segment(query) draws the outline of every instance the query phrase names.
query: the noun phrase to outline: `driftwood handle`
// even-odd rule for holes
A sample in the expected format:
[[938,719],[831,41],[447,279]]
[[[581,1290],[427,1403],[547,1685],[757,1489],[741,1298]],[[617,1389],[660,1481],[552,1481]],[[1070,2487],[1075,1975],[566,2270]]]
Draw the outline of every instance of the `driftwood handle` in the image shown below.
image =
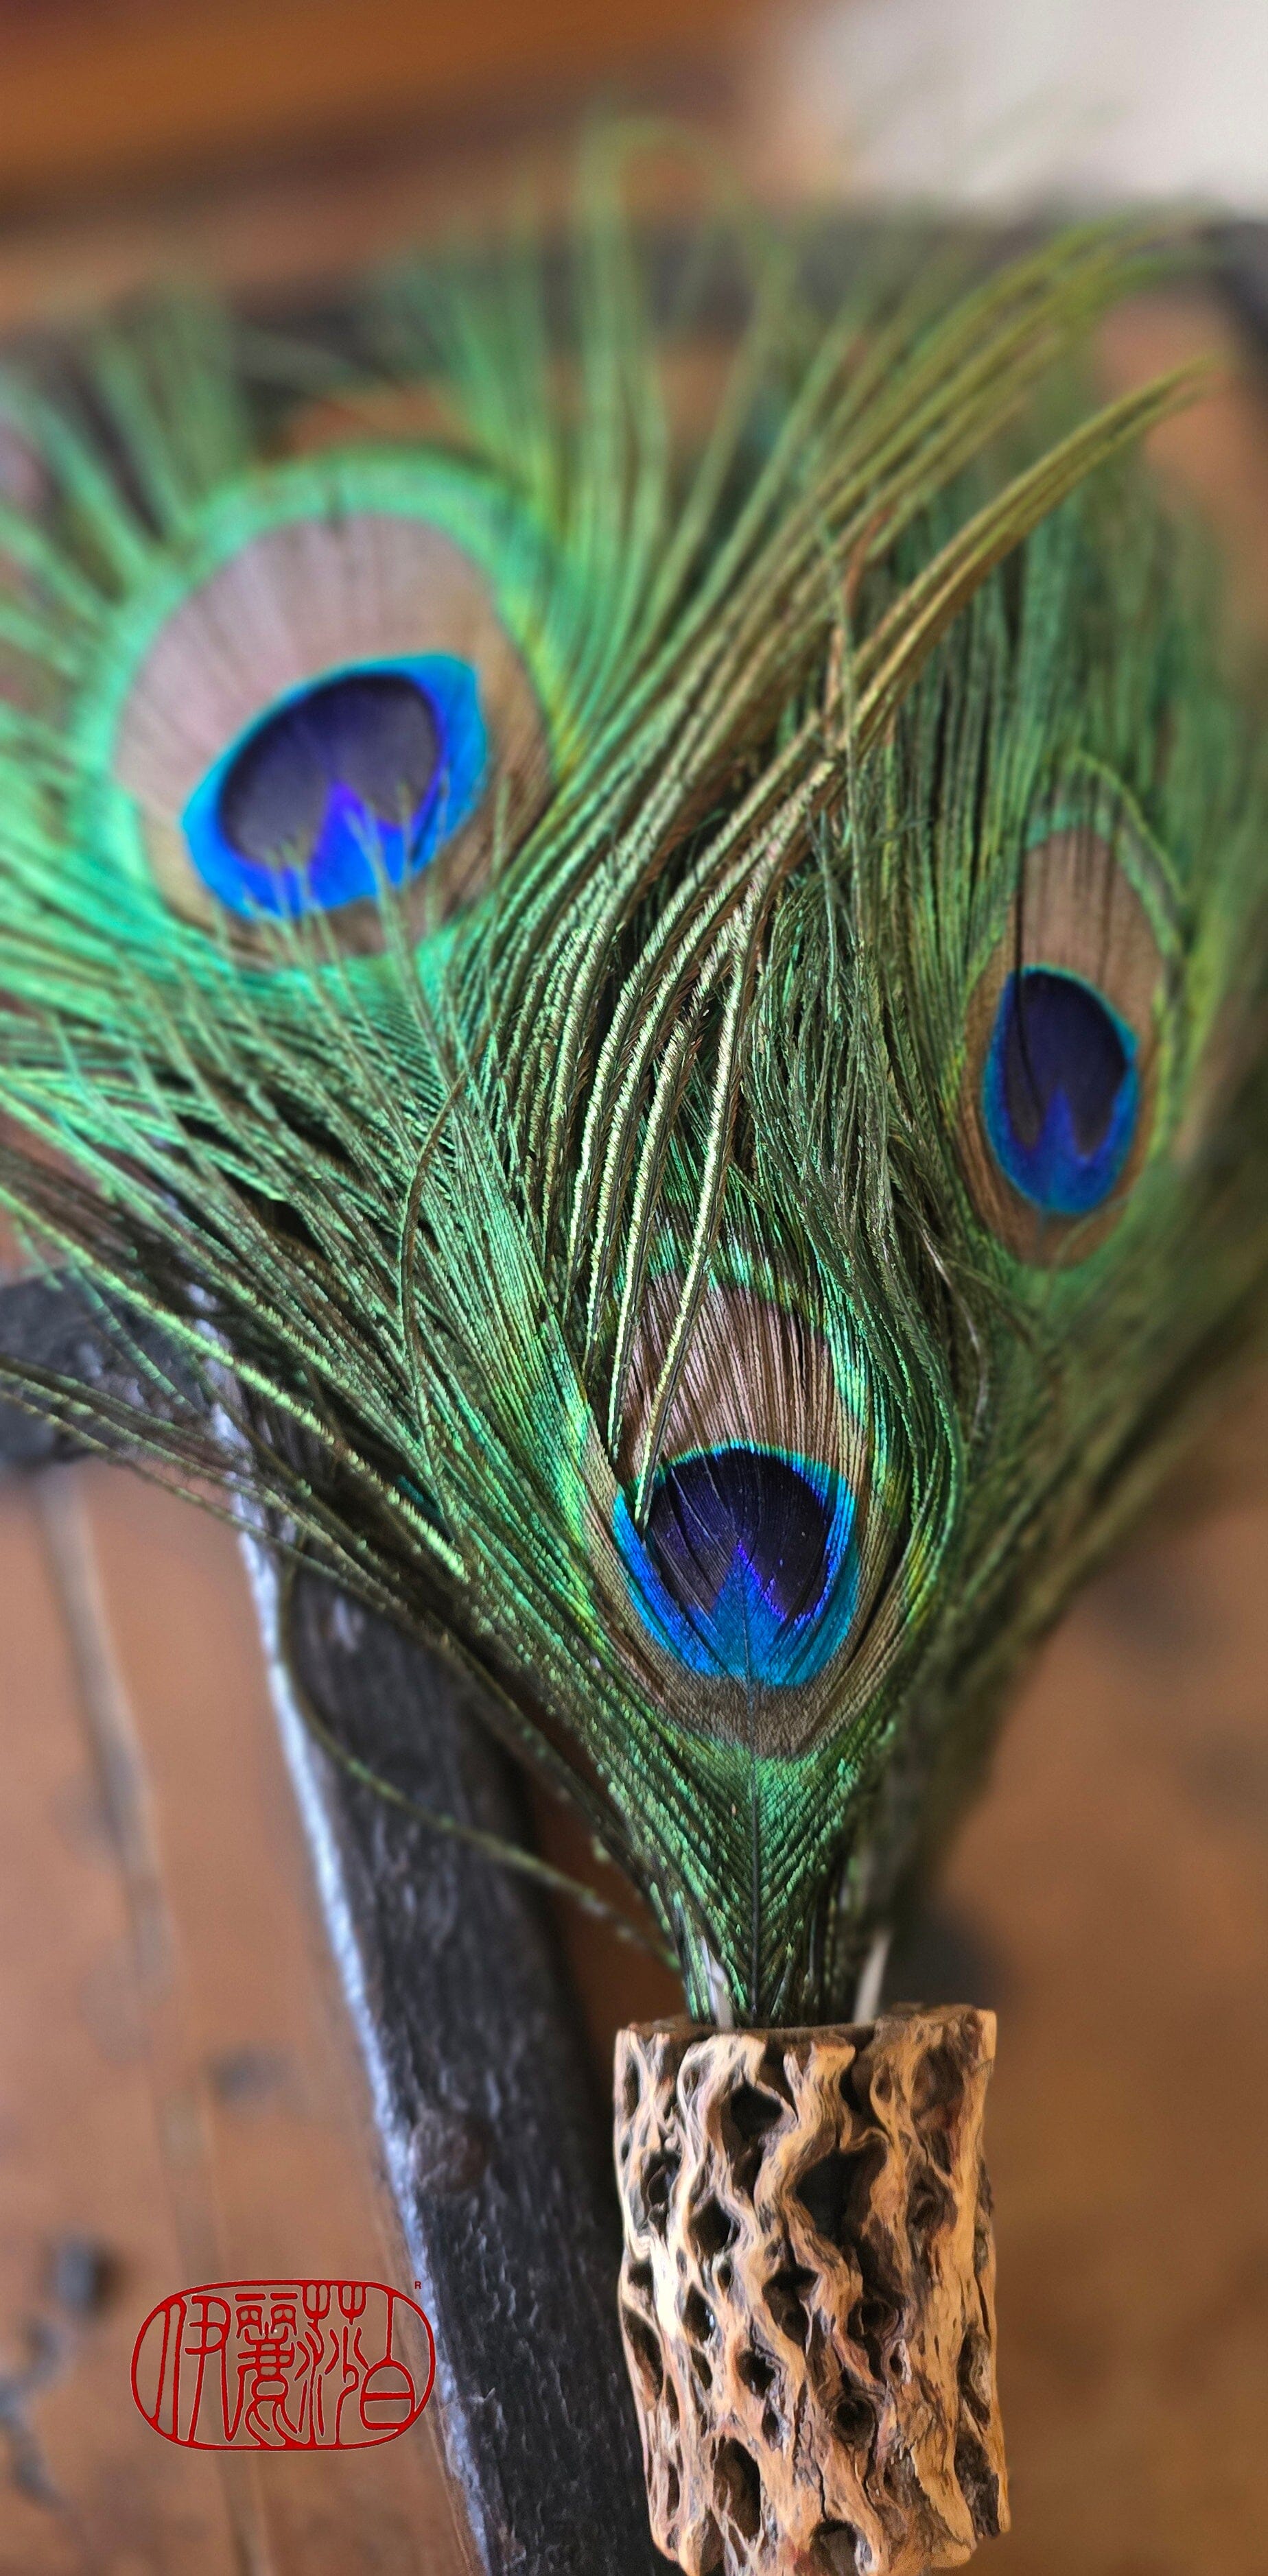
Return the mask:
[[697,2576],[915,2576],[964,2563],[980,2538],[1007,2528],[1006,2480],[995,2384],[994,2256],[981,2136],[996,2025],[989,2011],[900,2007],[863,2026],[767,2032],[709,2030],[682,2021],[631,2027],[617,2037],[616,2150],[625,2232],[620,2313],[642,2436],[653,2535],[660,2550]]

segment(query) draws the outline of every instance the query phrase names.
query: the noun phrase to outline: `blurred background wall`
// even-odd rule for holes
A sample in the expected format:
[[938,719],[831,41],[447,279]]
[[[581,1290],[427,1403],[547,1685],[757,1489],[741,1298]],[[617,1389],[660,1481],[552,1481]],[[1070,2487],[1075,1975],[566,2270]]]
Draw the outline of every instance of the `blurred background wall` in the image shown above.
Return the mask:
[[445,7],[422,0],[0,0],[0,322],[19,320],[125,284],[160,260],[210,265],[237,285],[319,274],[392,249],[432,221],[453,222],[497,186],[515,149],[548,150],[595,103],[674,109],[717,124],[731,119],[743,74],[751,13],[722,0],[486,0]]
[[1268,12],[1250,0],[898,0],[616,0],[488,0],[460,7],[416,0],[43,0],[0,0],[0,216],[7,238],[89,214],[98,227],[144,199],[191,207],[207,189],[259,179],[301,188],[314,171],[349,190],[399,164],[418,186],[519,133],[556,131],[595,98],[676,106],[722,126],[773,187],[929,195],[1001,207],[1065,197],[1090,202],[1167,193],[1253,212],[1267,208]]
[[803,0],[768,15],[767,38],[776,69],[768,91],[779,103],[771,126],[780,168],[790,186],[846,182],[862,190],[949,199],[1002,211],[1046,201],[1100,203],[1171,196],[1251,213],[1268,209],[1268,12],[1255,0],[1044,0]]
[[418,0],[0,0],[0,323],[76,303],[164,259],[208,262],[242,285],[356,262],[483,199],[517,147],[549,151],[594,103],[683,113],[719,134],[768,197],[928,197],[993,210],[1167,196],[1249,215],[1268,210],[1268,11],[1252,0],[880,0],[570,0],[488,0],[459,7]]

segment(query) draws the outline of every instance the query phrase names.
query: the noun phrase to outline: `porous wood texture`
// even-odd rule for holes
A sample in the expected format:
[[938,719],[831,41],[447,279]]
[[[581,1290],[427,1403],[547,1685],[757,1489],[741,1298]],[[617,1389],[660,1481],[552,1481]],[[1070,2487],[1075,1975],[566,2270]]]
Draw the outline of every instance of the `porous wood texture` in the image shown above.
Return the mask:
[[618,2035],[616,2065],[616,2154],[625,2230],[620,2313],[643,2441],[652,2529],[659,2549],[695,2576],[913,2576],[963,2563],[980,2538],[1007,2528],[1006,2480],[995,2384],[994,2257],[982,2146],[984,2095],[994,2055],[994,2015],[961,2006],[932,2010],[900,2006],[871,2025],[769,2032],[719,2032],[681,2021],[635,2026]]

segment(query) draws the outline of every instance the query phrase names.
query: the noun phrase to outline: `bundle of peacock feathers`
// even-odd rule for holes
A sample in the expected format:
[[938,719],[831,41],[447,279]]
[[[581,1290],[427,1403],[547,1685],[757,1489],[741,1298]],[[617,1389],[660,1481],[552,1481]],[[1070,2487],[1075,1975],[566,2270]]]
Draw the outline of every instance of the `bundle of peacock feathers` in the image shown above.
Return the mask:
[[1188,380],[1090,408],[1077,351],[1106,306],[1151,271],[1149,246],[1087,229],[993,271],[890,244],[825,320],[804,297],[796,251],[742,224],[749,311],[706,406],[682,402],[693,340],[691,260],[668,298],[600,171],[563,256],[524,244],[394,279],[368,318],[401,381],[425,386],[432,435],[368,437],[346,383],[347,442],[305,439],[278,394],[279,360],[188,300],[113,325],[56,384],[10,376],[3,410],[44,463],[40,510],[1,517],[0,917],[2,1196],[42,1258],[74,1272],[133,1348],[134,1399],[37,1375],[25,1391],[92,1438],[127,1436],[182,1487],[215,1479],[299,1555],[481,1676],[491,1723],[574,1797],[674,1943],[693,2010],[742,2025],[822,2021],[848,2008],[862,1961],[970,1790],[1017,1667],[1141,1501],[1260,1320],[1268,1274],[1268,1114],[1262,1014],[1268,967],[1268,784],[1254,721],[1221,672],[1201,568],[1152,500],[1135,448]]

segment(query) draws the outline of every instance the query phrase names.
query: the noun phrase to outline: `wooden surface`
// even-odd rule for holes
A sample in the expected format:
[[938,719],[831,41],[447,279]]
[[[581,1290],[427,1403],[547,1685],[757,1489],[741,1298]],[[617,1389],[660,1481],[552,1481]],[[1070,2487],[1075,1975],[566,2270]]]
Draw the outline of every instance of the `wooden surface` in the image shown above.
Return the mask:
[[[242,2460],[184,2454],[156,2437],[133,2407],[127,2375],[133,2339],[151,2305],[188,2282],[259,2275],[412,2280],[368,2119],[365,2083],[333,1976],[266,1690],[259,1645],[233,1540],[119,1470],[62,1468],[0,1490],[0,1698],[7,1750],[0,1830],[0,2104],[0,2357],[9,2476],[0,2468],[1,2576],[70,2576],[82,2569],[220,2571],[371,2568],[466,2576],[461,2518],[438,2454],[438,2417],[384,2450]],[[39,2385],[25,2395],[22,2379],[43,2359]]]
[[[1262,2576],[1268,2517],[1268,2267],[1261,2143],[1268,2126],[1268,1503],[1248,1498],[1140,1551],[1089,1595],[1051,1648],[1006,1738],[994,1789],[971,1822],[947,1885],[947,1923],[917,1969],[1001,2014],[987,2131],[999,2251],[1000,2375],[1015,2528],[980,2558],[988,2576]],[[202,2145],[180,2148],[186,2226],[221,2228],[225,2267],[347,2266],[407,2281],[385,2225],[342,2004],[321,1953],[243,1574],[229,1534],[115,1469],[59,1470],[84,1504],[146,1768],[146,1813],[178,1935],[178,2003],[159,2011],[163,2074],[156,2075],[121,1859],[102,1816],[97,1764],[51,1564],[47,1500],[26,1480],[0,1494],[0,1693],[7,1761],[1,1816],[0,2374],[21,2377],[33,2327],[62,2338],[56,2365],[23,2412],[57,2505],[13,2485],[27,2454],[9,2429],[9,2483],[0,2485],[0,2576],[236,2568],[231,2510],[214,2462],[172,2452],[135,2415],[126,2383],[131,2337],[152,2301],[190,2274],[159,2141],[188,2140],[185,2105],[196,2105]],[[402,2518],[378,2565],[447,2576],[461,2565],[426,2418],[418,2433],[374,2456],[375,2516],[361,2511],[362,2461],[267,2460],[259,2501],[276,2567],[314,2566],[312,2524],[326,2524],[331,2564],[364,2566],[377,2514]],[[594,2042],[639,2006],[639,1975],[586,1924]],[[80,2315],[54,2295],[54,2252],[71,2237],[102,2249],[101,2302]],[[362,2536],[350,2560],[345,2508]]]
[[0,332],[43,328],[159,279],[213,278],[247,295],[327,281],[522,207],[525,171],[556,202],[572,181],[578,133],[591,110],[683,116],[716,135],[733,112],[753,0],[697,0],[689,11],[660,0],[492,0],[459,8],[434,0],[0,0]]
[[[554,1936],[535,1888],[456,1832],[431,1831],[409,1802],[505,1839],[520,1840],[524,1822],[506,1764],[435,1661],[312,1576],[281,1590],[273,1564],[253,1548],[254,1660],[263,1634],[273,1707],[308,1850],[342,1994],[331,2010],[346,2054],[354,2031],[374,2106],[374,2130],[359,2141],[369,2175],[385,2160],[406,2243],[389,2281],[421,2291],[437,2342],[436,2398],[426,2429],[455,2470],[454,2520],[486,2576],[568,2576],[597,2528],[607,2531],[605,2576],[648,2576],[651,2562],[637,2444],[616,2329],[617,2221],[606,2101],[593,2082]],[[214,2221],[215,2163],[173,1991],[189,1893],[178,1844],[195,1820],[179,1815],[175,1849],[153,1823],[165,1783],[154,1773],[153,1712],[128,1689],[109,1607],[113,1578],[68,1469],[53,1467],[34,1488],[134,1934],[139,2033],[149,2066],[182,2269],[169,2285],[253,2275],[330,2278],[293,2243],[271,2264]],[[0,1284],[0,1334],[8,1351],[107,1383],[114,1361],[80,1300],[54,1283],[22,1278]],[[404,2564],[390,2476],[380,2492],[372,2477],[355,2494],[355,2528],[366,2563]],[[12,1405],[0,1407],[0,1457],[30,1475],[66,1441]],[[44,2382],[19,2368],[8,2391],[25,2491],[57,2509],[56,2485],[35,2468],[24,2408]],[[200,1958],[229,1945],[240,1912],[233,1867],[191,1937]],[[235,2530],[251,2566],[295,2565],[295,2531]],[[120,2266],[98,2240],[70,2235],[102,2294]],[[330,1755],[333,1741],[394,1788],[386,1798]],[[232,1838],[238,1780],[223,1773],[223,1824]],[[366,2254],[334,2277],[377,2278]],[[242,2081],[249,2094],[260,2071],[250,2048]],[[248,2473],[228,2462],[231,2501]]]
[[9,1],[0,12],[0,205],[60,199],[112,185],[150,183],[259,155],[273,158],[412,128],[417,137],[451,118],[533,105],[553,114],[607,82],[638,79],[657,54],[711,56],[741,13],[733,0],[695,0],[688,14],[670,0],[604,0],[482,0],[479,7],[442,7],[433,0],[178,0],[41,0],[26,8]]
[[981,1951],[1002,2031],[986,2135],[997,2211],[1001,2393],[1011,2473],[1014,2532],[988,2555],[989,2576],[1257,2576],[1268,2561],[1268,2229],[1262,2154],[1268,2115],[1268,1507],[1221,1509],[1200,1527],[1135,1554],[1089,1596],[1052,1647],[1003,1746],[993,1793],[971,1822],[950,1874],[950,1898]]
[[487,2576],[574,2576],[603,2531],[604,2576],[652,2576],[637,2435],[622,2368],[617,2320],[619,2237],[606,2084],[595,2084],[547,1915],[527,1878],[352,1778],[314,1744],[303,1701],[341,1744],[417,1805],[519,1845],[526,1823],[516,1781],[439,1661],[311,1576],[300,1579],[283,1611],[273,1567],[257,1563],[257,1601],[275,1662],[277,1707],[318,1866],[330,1934],[372,2085],[378,2126],[421,2290],[437,2336],[439,2410]]

